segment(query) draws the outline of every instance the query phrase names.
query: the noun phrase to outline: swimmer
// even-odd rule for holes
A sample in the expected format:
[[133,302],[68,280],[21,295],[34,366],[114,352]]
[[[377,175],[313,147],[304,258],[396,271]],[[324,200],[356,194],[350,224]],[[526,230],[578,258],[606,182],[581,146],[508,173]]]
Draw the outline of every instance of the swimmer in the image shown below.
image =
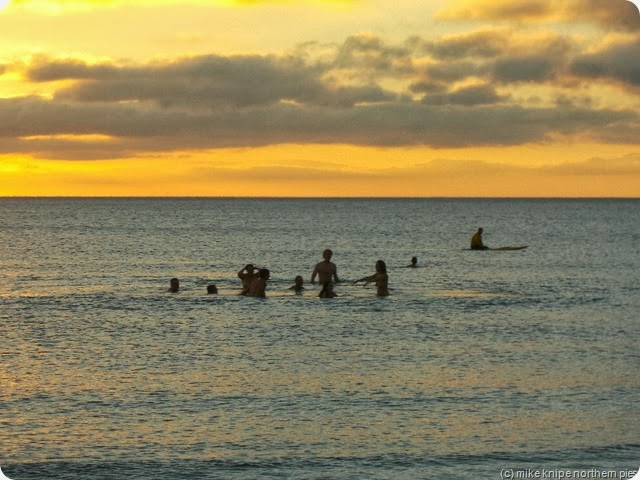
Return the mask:
[[167,292],[172,293],[177,293],[179,290],[179,279],[177,278],[172,278],[170,281],[170,286]]
[[334,292],[333,287],[333,283],[331,282],[327,282],[325,283],[324,283],[321,290],[318,295],[318,297],[323,298],[334,298],[338,295]]
[[303,277],[299,275],[295,277],[294,284],[293,286],[289,287],[289,290],[293,290],[297,293],[301,293],[304,289],[303,282]]
[[218,290],[216,285],[215,284],[211,284],[207,286],[207,294],[218,294]]
[[326,248],[323,253],[323,261],[317,263],[312,274],[311,281],[312,284],[315,284],[315,279],[318,275],[319,283],[322,285],[333,280],[336,284],[340,281],[337,275],[337,268],[335,264],[331,262],[332,250]]
[[388,277],[386,265],[384,261],[378,260],[375,266],[376,271],[373,275],[367,276],[355,281],[354,284],[361,281],[366,281],[365,285],[370,282],[375,282],[377,289],[377,296],[389,296],[388,283]]
[[416,256],[412,257],[411,262],[408,266],[407,264],[407,268],[415,268],[417,266],[417,262],[418,260]]

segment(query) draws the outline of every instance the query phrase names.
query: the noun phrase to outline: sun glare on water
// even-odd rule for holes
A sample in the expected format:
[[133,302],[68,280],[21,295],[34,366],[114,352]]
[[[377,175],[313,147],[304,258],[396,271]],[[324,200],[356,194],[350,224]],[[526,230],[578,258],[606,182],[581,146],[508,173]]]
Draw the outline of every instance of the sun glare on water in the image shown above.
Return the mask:
[[9,4],[11,0],[0,0],[0,10],[4,9],[4,7],[5,7]]

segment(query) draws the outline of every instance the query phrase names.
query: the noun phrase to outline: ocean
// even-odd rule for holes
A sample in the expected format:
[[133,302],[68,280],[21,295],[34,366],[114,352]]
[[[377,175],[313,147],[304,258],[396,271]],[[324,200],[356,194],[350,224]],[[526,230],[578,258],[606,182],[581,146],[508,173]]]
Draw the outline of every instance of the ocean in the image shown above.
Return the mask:
[[[406,199],[0,198],[0,469],[12,480],[85,479],[412,479],[631,478],[640,465],[640,199]],[[336,285],[337,298],[320,300],[309,278],[324,249],[331,248],[341,282]],[[237,273],[247,262],[271,270],[265,300],[241,296]],[[375,286],[352,282],[373,272],[379,258],[388,264],[390,297],[375,297]],[[469,239],[479,226],[484,228],[484,243],[492,247],[529,245],[521,251],[469,251]],[[297,274],[306,279],[302,295],[288,290]],[[166,293],[172,276],[180,279],[180,293]],[[211,282],[220,289],[216,296],[205,292]],[[407,268],[412,256],[418,256],[417,268]]]

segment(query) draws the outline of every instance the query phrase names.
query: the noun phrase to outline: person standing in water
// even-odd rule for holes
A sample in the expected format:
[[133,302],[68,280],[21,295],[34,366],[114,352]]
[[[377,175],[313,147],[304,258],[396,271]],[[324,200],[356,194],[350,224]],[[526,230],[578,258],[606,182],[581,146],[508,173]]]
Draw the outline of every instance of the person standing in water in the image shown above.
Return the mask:
[[377,296],[389,296],[388,283],[388,277],[386,263],[382,260],[377,260],[375,267],[376,271],[373,275],[367,276],[355,281],[354,284],[361,281],[366,281],[365,285],[370,282],[375,282],[377,289]]
[[238,272],[238,276],[242,282],[242,286],[241,295],[246,295],[249,291],[251,284],[257,279],[259,275],[254,265],[252,264],[247,264]]
[[263,268],[259,270],[257,280],[256,278],[250,286],[248,292],[248,296],[255,297],[266,298],[266,289],[267,281],[270,276],[270,272],[267,268]]
[[312,274],[311,283],[315,285],[315,279],[318,275],[319,283],[322,285],[333,280],[336,284],[340,281],[337,275],[337,268],[335,264],[331,262],[332,250],[326,248],[323,253],[323,261],[317,263]]
[[415,268],[417,265],[418,260],[415,256],[411,258],[411,263],[408,265],[406,266],[409,268]]
[[483,229],[479,228],[477,232],[473,235],[471,239],[470,246],[471,250],[486,250],[490,248],[486,246],[483,243],[482,237]]

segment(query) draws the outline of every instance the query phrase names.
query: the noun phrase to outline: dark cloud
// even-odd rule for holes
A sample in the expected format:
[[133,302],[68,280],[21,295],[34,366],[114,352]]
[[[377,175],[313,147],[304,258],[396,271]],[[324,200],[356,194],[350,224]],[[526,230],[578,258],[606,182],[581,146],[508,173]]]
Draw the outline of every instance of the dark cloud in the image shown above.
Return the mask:
[[386,73],[391,72],[395,75],[414,72],[413,58],[415,45],[410,41],[400,46],[387,45],[381,38],[371,35],[364,35],[349,36],[339,48],[332,64],[332,68],[343,69],[354,69],[367,72],[373,71]]
[[115,139],[107,141],[91,141],[83,140],[75,141],[69,138],[51,138],[43,137],[24,139],[18,138],[2,139],[0,146],[0,153],[26,154],[41,158],[56,160],[105,160],[123,158],[128,158],[140,155],[143,142],[133,143],[129,140],[121,139]]
[[[463,34],[428,43],[414,37],[395,47],[375,36],[355,36],[314,60],[304,47],[292,55],[206,55],[138,65],[109,63],[91,64],[74,59],[61,60],[35,57],[29,65],[9,65],[14,70],[22,69],[32,82],[64,82],[51,98],[28,97],[0,99],[0,153],[23,152],[50,158],[115,158],[154,152],[231,147],[248,147],[287,143],[350,144],[372,146],[405,146],[462,147],[524,144],[579,134],[590,140],[637,144],[640,115],[632,110],[598,108],[585,91],[568,90],[567,79],[600,79],[626,85],[631,96],[640,81],[639,40],[611,44],[603,51],[575,56],[579,46],[560,36],[551,34],[521,34],[505,29]],[[526,83],[549,85],[546,99],[519,104],[512,87],[526,87]],[[74,138],[99,134],[112,140],[93,141],[92,137]],[[473,46],[483,38],[488,46]]]
[[534,55],[501,58],[495,62],[492,68],[492,75],[495,80],[502,83],[523,82],[535,82],[540,83],[551,80],[555,77],[557,68],[557,59],[549,56],[536,54]]
[[477,2],[465,3],[461,6],[457,6],[455,2],[439,13],[436,18],[447,19],[477,19],[512,20],[521,20],[544,19],[553,14],[555,10],[552,2],[548,0],[531,0],[524,2],[516,0],[504,0],[500,2],[483,2],[479,0]]
[[626,0],[574,0],[577,14],[579,19],[586,20],[590,20],[600,24],[605,27],[623,31],[640,31],[640,15],[636,6],[632,3]]
[[112,65],[107,64],[93,65],[89,65],[82,61],[73,59],[59,60],[50,60],[45,57],[41,57],[34,59],[36,60],[26,72],[27,79],[34,82],[45,82],[72,79],[92,79],[94,80],[101,79],[117,78],[119,69]]
[[532,0],[524,2],[517,0],[509,0],[486,2],[479,0],[472,2],[449,2],[446,7],[437,14],[436,18],[449,20],[464,19],[496,20],[513,21],[526,21],[547,19],[554,14],[557,10],[553,0]]
[[627,31],[635,31],[640,29],[640,18],[637,7],[627,0],[568,0],[564,1],[550,0],[531,0],[524,2],[520,0],[504,0],[497,2],[485,2],[481,0],[477,0],[471,3],[467,2],[458,7],[454,1],[453,6],[449,5],[436,16],[442,19],[460,19],[497,20],[511,22],[540,22],[559,21],[569,23],[595,23],[607,29]]
[[556,34],[518,35],[511,30],[499,29],[494,31],[484,30],[462,34],[431,42],[424,47],[427,51],[434,54],[436,61],[431,61],[429,65],[422,69],[422,79],[414,84],[454,83],[473,78],[479,78],[500,84],[521,83],[525,82],[536,83],[548,83],[561,76],[566,72],[568,62],[573,50],[577,48],[570,40]]
[[508,97],[497,94],[496,90],[492,87],[487,85],[479,85],[461,88],[448,93],[432,94],[424,97],[423,102],[430,105],[460,105],[464,106],[487,105],[504,102]]
[[243,107],[276,103],[282,101],[290,101],[308,104],[334,106],[351,106],[357,103],[385,101],[395,98],[395,94],[385,91],[376,85],[338,86],[322,79],[319,67],[306,65],[299,57],[253,56],[235,56],[227,57],[210,55],[180,60],[165,64],[152,64],[140,67],[118,66],[105,64],[91,65],[75,60],[59,61],[40,61],[27,70],[27,77],[33,81],[78,80],[74,85],[56,92],[56,99],[82,102],[152,102],[166,108],[179,107],[200,108]]
[[640,86],[640,37],[630,41],[622,42],[610,45],[605,49],[597,53],[579,56],[574,59],[571,65],[571,69],[572,73],[580,77],[610,80],[616,81],[631,86],[636,87]]
[[430,79],[428,80],[422,80],[411,83],[408,88],[411,92],[416,93],[421,93],[440,94],[445,93],[448,89],[446,84],[442,82],[436,81]]
[[438,59],[445,60],[470,58],[492,58],[504,53],[509,44],[512,39],[512,35],[510,31],[502,30],[481,30],[479,31],[469,32],[443,38],[438,41],[433,41],[425,42],[424,49]]
[[[375,146],[429,145],[436,147],[460,147],[519,144],[544,141],[551,135],[596,134],[606,140],[607,131],[618,132],[617,124],[640,124],[635,112],[570,108],[565,110],[551,109],[534,109],[505,105],[477,105],[473,108],[426,105],[415,102],[389,103],[341,108],[305,107],[295,105],[279,104],[258,108],[192,113],[143,108],[130,105],[76,104],[33,98],[0,100],[0,132],[8,141],[0,142],[0,151],[7,153],[16,147],[17,136],[22,151],[35,148],[51,154],[58,150],[56,157],[78,158],[75,144],[67,139],[58,140],[54,136],[99,134],[117,138],[113,143],[100,141],[91,146],[102,151],[90,157],[125,156],[147,151],[261,146],[284,143],[339,143]],[[630,133],[629,143],[638,142],[638,136]],[[90,146],[83,141],[83,148]]]
[[424,69],[424,76],[431,81],[449,83],[460,81],[470,77],[481,76],[485,76],[488,71],[488,65],[470,61],[453,61],[449,62],[445,62],[432,64]]

